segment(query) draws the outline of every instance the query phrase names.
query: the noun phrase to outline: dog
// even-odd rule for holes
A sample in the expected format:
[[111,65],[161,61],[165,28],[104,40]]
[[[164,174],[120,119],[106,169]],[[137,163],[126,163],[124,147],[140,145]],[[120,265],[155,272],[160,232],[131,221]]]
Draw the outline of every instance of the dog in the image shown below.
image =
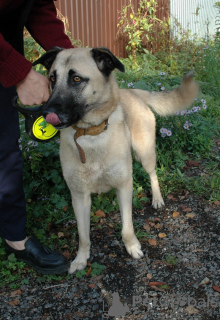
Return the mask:
[[52,124],[55,128],[60,130],[60,157],[63,174],[71,193],[73,207],[77,222],[79,237],[79,247],[77,255],[70,267],[69,273],[84,269],[90,256],[90,218],[91,194],[106,192],[113,188],[116,189],[122,221],[122,238],[127,251],[133,258],[138,259],[143,257],[141,246],[134,232],[132,220],[132,157],[131,150],[132,148],[137,160],[141,162],[150,178],[152,191],[152,204],[154,208],[159,208],[164,205],[155,169],[156,163],[155,140],[155,117],[153,111],[162,116],[172,115],[178,111],[183,110],[193,102],[198,93],[198,86],[193,78],[193,72],[188,72],[183,78],[181,84],[178,88],[169,91],[153,92],[135,89],[119,89],[116,79],[112,71],[116,68],[122,72],[125,72],[124,65],[106,48],[85,48],[63,49],[56,46],[38,59],[34,64],[42,63],[48,71],[51,89],[51,96],[42,111],[47,122]]

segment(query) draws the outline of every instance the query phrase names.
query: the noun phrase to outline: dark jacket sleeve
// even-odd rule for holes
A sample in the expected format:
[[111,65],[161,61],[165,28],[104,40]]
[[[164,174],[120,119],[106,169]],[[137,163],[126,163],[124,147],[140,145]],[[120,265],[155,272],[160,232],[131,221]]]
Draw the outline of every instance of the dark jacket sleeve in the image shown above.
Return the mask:
[[10,87],[14,85],[23,80],[30,71],[32,67],[32,64],[19,53],[7,42],[5,40],[1,33],[0,34],[0,82],[3,86],[4,87]]
[[69,48],[74,47],[66,34],[65,35],[63,22],[57,18],[57,13],[55,5],[53,0],[35,0],[34,5],[32,9],[27,22],[26,27],[35,40],[46,50],[48,50],[55,46],[59,46],[65,48]]
[[[34,5],[31,11],[30,15],[26,24],[27,29],[35,40],[46,50],[48,50],[55,46],[59,46],[65,48],[69,48],[74,47],[64,31],[64,26],[61,20],[57,18],[56,8],[54,4],[53,0],[35,0]],[[24,79],[30,71],[33,65],[24,57],[19,53],[7,42],[5,40],[0,32],[0,80],[1,84],[5,87],[10,87],[16,84]]]

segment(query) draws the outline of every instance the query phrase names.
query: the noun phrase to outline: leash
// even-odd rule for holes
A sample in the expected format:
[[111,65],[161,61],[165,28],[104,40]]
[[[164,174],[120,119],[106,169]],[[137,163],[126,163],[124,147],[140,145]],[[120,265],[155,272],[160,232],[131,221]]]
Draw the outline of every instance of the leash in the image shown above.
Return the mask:
[[26,107],[23,106],[18,103],[18,96],[16,95],[12,100],[13,105],[17,108],[20,113],[25,116],[25,129],[30,138],[36,141],[46,142],[53,138],[58,132],[51,124],[47,123],[42,114],[42,108],[47,104],[44,104],[40,106],[30,108]]
[[86,163],[86,159],[84,150],[82,148],[78,143],[76,140],[81,136],[90,135],[94,136],[98,135],[107,130],[108,126],[108,119],[106,120],[104,120],[100,125],[91,127],[86,129],[80,128],[74,125],[70,126],[76,131],[74,135],[74,141],[78,150],[80,159],[82,163]]

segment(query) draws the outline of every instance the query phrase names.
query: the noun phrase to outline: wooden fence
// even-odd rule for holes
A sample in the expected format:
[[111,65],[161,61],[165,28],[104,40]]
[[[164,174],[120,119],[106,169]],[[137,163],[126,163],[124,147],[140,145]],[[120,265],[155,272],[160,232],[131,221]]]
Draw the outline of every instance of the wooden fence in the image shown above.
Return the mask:
[[[116,40],[118,18],[123,7],[129,4],[129,0],[58,0],[55,2],[58,9],[62,14],[63,16],[67,17],[69,24],[69,30],[72,34],[72,38],[81,40],[83,46],[96,47],[104,46],[109,48],[117,57],[126,57],[125,43],[121,40],[120,42]],[[169,15],[169,0],[158,0],[158,9],[157,16],[160,20]],[[139,0],[132,0],[136,11],[137,9]]]

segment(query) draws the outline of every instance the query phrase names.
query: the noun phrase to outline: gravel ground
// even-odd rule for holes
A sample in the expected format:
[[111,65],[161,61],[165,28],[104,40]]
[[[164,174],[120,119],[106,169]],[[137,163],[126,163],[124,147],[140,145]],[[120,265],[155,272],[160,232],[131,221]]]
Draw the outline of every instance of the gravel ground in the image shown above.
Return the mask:
[[[100,276],[85,276],[80,279],[73,276],[69,279],[47,285],[41,284],[29,275],[29,284],[23,285],[18,289],[13,291],[6,287],[0,289],[0,319],[26,320],[61,319],[97,319],[162,319],[192,319],[197,320],[220,319],[220,298],[219,247],[219,224],[220,220],[219,209],[219,203],[209,204],[183,191],[176,195],[169,195],[165,207],[159,210],[152,209],[149,204],[140,212],[134,212],[134,221],[136,226],[146,232],[150,237],[140,237],[145,257],[140,260],[132,260],[126,251],[121,241],[120,232],[116,232],[115,224],[121,220],[117,212],[112,215],[110,223],[109,217],[102,218],[103,227],[99,230],[96,226],[92,227],[91,235],[92,245],[90,263],[96,262],[107,267]],[[113,296],[115,300],[111,308]]]

